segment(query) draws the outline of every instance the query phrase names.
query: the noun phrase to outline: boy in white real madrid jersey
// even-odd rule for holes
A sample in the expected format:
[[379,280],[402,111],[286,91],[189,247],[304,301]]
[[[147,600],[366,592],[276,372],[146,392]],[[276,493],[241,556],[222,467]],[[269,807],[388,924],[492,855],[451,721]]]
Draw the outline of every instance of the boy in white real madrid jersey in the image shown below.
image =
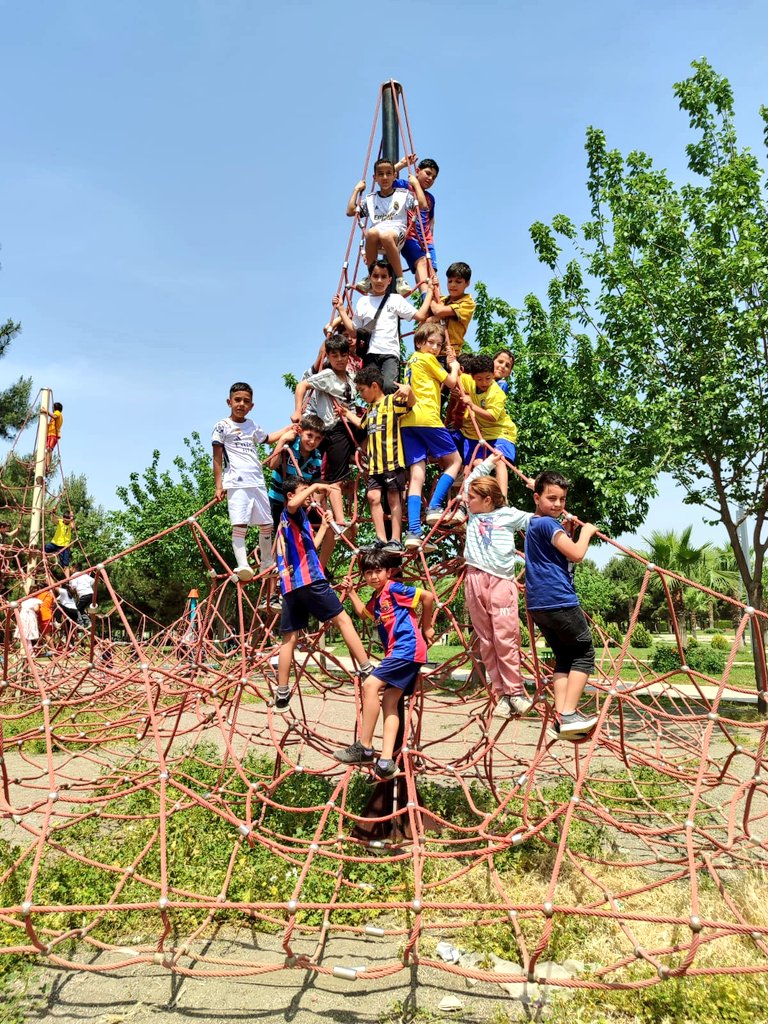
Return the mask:
[[230,415],[216,423],[212,435],[214,480],[216,497],[221,500],[226,492],[232,532],[232,545],[236,561],[236,574],[245,583],[253,578],[254,572],[248,564],[246,546],[246,534],[249,526],[256,525],[259,529],[259,548],[261,571],[269,569],[275,564],[272,550],[273,530],[271,511],[257,444],[274,443],[287,432],[285,428],[269,434],[247,417],[253,406],[253,393],[249,383],[237,382],[231,386],[227,403],[230,409]]

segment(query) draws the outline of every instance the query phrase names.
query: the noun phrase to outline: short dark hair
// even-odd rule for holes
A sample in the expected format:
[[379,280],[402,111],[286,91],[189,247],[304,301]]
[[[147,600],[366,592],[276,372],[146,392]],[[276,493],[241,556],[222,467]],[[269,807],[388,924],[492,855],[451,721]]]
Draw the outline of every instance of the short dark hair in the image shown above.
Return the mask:
[[362,572],[379,569],[392,569],[399,559],[396,553],[385,550],[382,548],[366,548],[361,551],[360,556],[360,568]]
[[325,343],[326,353],[341,353],[348,354],[350,350],[350,342],[347,334],[335,333],[328,338]]
[[446,269],[446,278],[459,278],[469,282],[471,279],[471,269],[467,263],[463,262],[454,262]]
[[61,411],[63,410],[63,406],[61,402],[54,402],[53,406],[53,410],[56,411]]
[[513,353],[510,349],[506,348],[499,348],[493,355],[494,361],[499,355],[504,354],[508,355],[514,363],[515,358]]
[[563,474],[558,471],[543,471],[536,476],[534,483],[534,493],[541,495],[547,486],[557,486],[567,491],[570,487],[570,482]]
[[325,433],[325,427],[322,419],[318,416],[314,414],[307,414],[302,417],[300,424],[301,430],[309,430],[323,434]]
[[471,368],[468,372],[471,374],[493,373],[494,369],[493,361],[492,357],[484,353],[480,353],[475,356],[471,364]]
[[376,384],[383,390],[384,384],[384,378],[382,372],[377,366],[371,364],[358,370],[355,376],[355,384],[358,386],[370,386]]
[[292,494],[296,492],[300,487],[304,486],[304,480],[297,476],[289,476],[282,482],[282,493],[284,498],[288,498]]
[[374,162],[373,169],[374,175],[381,165],[387,165],[391,166],[394,172],[395,167],[394,162],[390,159],[381,157]]
[[439,167],[435,160],[430,158],[425,158],[418,162],[418,169],[430,169],[434,170],[436,177],[439,173]]
[[457,356],[457,360],[463,373],[470,374],[472,373],[472,368],[476,357],[475,353],[468,352],[466,353],[461,353]]
[[249,384],[245,382],[240,381],[234,383],[230,388],[229,394],[231,395],[236,392],[243,391],[248,393],[253,397],[253,389]]

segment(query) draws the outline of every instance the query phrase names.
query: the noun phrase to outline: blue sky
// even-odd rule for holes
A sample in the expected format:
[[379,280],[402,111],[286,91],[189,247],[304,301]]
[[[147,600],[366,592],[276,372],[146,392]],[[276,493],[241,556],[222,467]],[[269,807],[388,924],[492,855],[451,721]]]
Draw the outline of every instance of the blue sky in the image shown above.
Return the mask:
[[[280,7],[242,0],[174,0],[126,4],[108,0],[0,2],[3,150],[0,172],[0,317],[23,321],[23,332],[0,365],[4,381],[25,372],[65,404],[63,459],[66,472],[84,472],[99,503],[115,508],[115,487],[148,464],[156,447],[168,466],[192,429],[207,439],[234,379],[251,380],[255,391],[254,418],[270,430],[288,421],[292,401],[280,378],[288,370],[299,375],[316,351],[341,269],[350,223],[344,215],[345,200],[361,173],[380,83],[392,77],[403,83],[418,154],[438,159],[436,243],[440,264],[465,259],[492,292],[517,305],[528,291],[542,292],[546,279],[527,236],[530,223],[563,211],[579,221],[586,217],[584,131],[589,124],[604,128],[611,146],[645,149],[674,175],[683,176],[688,127],[672,96],[672,83],[687,76],[691,60],[704,54],[735,88],[740,141],[763,152],[758,106],[768,100],[768,8],[761,2],[638,3],[420,2],[375,5],[283,3]],[[695,523],[698,539],[725,540],[722,531],[709,531],[666,485],[643,531]]]

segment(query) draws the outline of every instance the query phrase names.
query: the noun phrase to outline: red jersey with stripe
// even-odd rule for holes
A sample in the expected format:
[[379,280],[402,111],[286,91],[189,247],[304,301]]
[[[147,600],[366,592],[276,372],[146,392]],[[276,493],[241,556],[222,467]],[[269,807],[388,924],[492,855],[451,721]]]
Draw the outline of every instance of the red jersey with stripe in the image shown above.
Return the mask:
[[294,514],[284,510],[279,523],[277,542],[277,563],[282,593],[286,593],[325,578],[314,543],[311,527],[304,509],[300,507]]
[[394,657],[422,664],[428,662],[427,645],[419,627],[415,609],[421,599],[422,589],[405,585],[396,581],[388,581],[382,590],[371,598],[366,605],[366,610],[374,621],[387,657]]

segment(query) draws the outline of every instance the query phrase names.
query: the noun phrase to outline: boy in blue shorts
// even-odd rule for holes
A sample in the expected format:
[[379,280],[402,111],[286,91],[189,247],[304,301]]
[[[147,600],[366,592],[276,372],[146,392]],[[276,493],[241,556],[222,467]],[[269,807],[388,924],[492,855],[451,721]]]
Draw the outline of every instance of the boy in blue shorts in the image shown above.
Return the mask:
[[[419,161],[416,176],[428,204],[428,209],[422,209],[411,214],[402,251],[411,272],[415,275],[417,287],[425,294],[429,289],[429,279],[438,270],[433,235],[435,215],[435,198],[429,190],[435,182],[439,173],[438,164],[431,157]],[[406,165],[415,161],[415,156],[399,161],[394,168],[399,173]],[[397,178],[393,184],[397,188],[408,188],[409,184],[408,180]],[[429,252],[430,266],[426,260]]]
[[[508,462],[515,463],[517,429],[506,410],[506,396],[495,381],[494,361],[489,355],[479,354],[472,358],[468,374],[461,374],[460,382],[464,392],[461,396],[464,408],[461,436],[463,462],[465,467],[472,467],[476,461],[483,461],[490,453],[491,448],[501,453]],[[496,463],[496,479],[505,497],[508,490],[508,470],[505,460]]]
[[283,483],[285,507],[280,520],[276,546],[278,573],[283,596],[280,627],[282,640],[278,655],[277,684],[274,706],[279,713],[285,713],[290,705],[290,669],[300,630],[307,630],[310,614],[323,623],[330,622],[339,629],[347,645],[350,655],[359,666],[362,675],[367,676],[373,669],[350,617],[331,587],[320,564],[306,510],[314,494],[327,491],[325,484],[315,483],[306,486],[294,476]]
[[598,720],[596,716],[585,717],[576,708],[595,663],[592,635],[575,590],[573,577],[575,565],[585,557],[590,541],[598,529],[591,523],[584,523],[577,541],[572,540],[560,522],[570,483],[561,473],[545,470],[534,480],[534,499],[536,511],[528,525],[525,537],[525,588],[526,606],[555,656],[555,669],[552,679],[556,715],[554,727],[555,735],[578,740],[593,729]]
[[458,380],[460,367],[449,345],[446,358],[451,368],[448,372],[439,363],[437,357],[444,344],[445,330],[439,323],[425,323],[414,334],[415,353],[411,356],[406,367],[405,381],[411,388],[415,397],[415,404],[401,420],[401,431],[406,467],[410,468],[407,504],[408,528],[404,541],[405,548],[416,549],[422,545],[421,509],[428,457],[436,459],[442,471],[434,490],[426,516],[427,525],[433,525],[440,521],[452,486],[461,468],[462,460],[451,435],[444,425],[440,413],[441,387],[454,388]]
[[[361,738],[348,747],[334,752],[334,757],[344,764],[373,764],[374,775],[382,781],[394,778],[400,773],[393,757],[399,722],[398,706],[403,697],[412,693],[422,667],[427,661],[427,648],[434,639],[433,619],[434,599],[432,594],[417,587],[407,586],[390,578],[392,555],[382,550],[372,549],[361,552],[360,563],[364,581],[375,593],[364,606],[348,577],[346,582],[349,587],[349,597],[356,615],[374,620],[385,652],[384,660],[363,679]],[[378,760],[373,749],[373,733],[381,710],[383,720],[383,735],[381,752]],[[420,623],[415,610],[420,602],[422,609]]]

